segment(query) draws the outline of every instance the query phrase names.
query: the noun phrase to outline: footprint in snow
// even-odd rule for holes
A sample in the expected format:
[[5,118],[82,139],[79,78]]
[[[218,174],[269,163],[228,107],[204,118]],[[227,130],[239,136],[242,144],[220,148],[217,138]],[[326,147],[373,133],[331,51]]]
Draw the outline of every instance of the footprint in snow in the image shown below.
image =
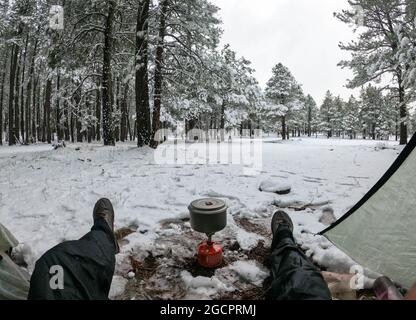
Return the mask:
[[333,208],[328,206],[322,209],[322,214],[319,220],[319,222],[325,225],[326,226],[328,226],[332,224],[336,221],[336,217],[335,217]]
[[179,173],[176,175],[184,177],[189,177],[194,176],[194,173]]

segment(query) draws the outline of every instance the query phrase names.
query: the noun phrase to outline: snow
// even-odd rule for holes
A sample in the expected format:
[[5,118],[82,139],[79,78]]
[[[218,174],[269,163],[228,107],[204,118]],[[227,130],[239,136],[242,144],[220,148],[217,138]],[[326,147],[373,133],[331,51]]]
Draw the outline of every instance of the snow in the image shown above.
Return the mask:
[[200,276],[194,277],[187,271],[181,271],[181,278],[187,290],[187,294],[186,298],[199,299],[211,299],[212,297],[221,293],[231,292],[236,290],[234,284],[243,282],[244,283],[250,283],[256,286],[261,286],[263,281],[269,276],[269,272],[262,267],[255,261],[237,261],[232,264],[222,269],[217,270],[214,276],[210,277],[206,277]]
[[188,298],[201,299],[208,299],[212,296],[220,292],[233,291],[227,285],[222,282],[215,276],[211,277],[212,278],[204,277],[200,276],[194,277],[187,271],[182,271],[181,276],[186,288],[188,289]]
[[[164,267],[178,263],[173,256],[181,262],[194,256],[196,247],[204,236],[191,230],[189,223],[183,220],[189,217],[187,206],[195,199],[213,196],[225,200],[229,208],[226,228],[214,236],[215,241],[237,241],[242,250],[251,250],[261,241],[270,246],[270,220],[274,210],[283,209],[293,218],[295,239],[313,260],[330,271],[349,272],[354,262],[325,239],[314,235],[326,227],[320,220],[326,212],[333,212],[334,217],[339,218],[369,190],[388,168],[401,150],[396,142],[383,142],[383,149],[377,141],[303,138],[283,142],[271,137],[263,139],[261,172],[257,175],[246,175],[242,165],[213,164],[184,164],[160,165],[155,162],[152,148],[137,149],[133,143],[118,144],[115,148],[92,144],[71,144],[53,151],[51,146],[43,144],[14,147],[0,147],[0,221],[9,228],[21,243],[15,252],[18,258],[26,262],[31,273],[37,259],[47,250],[62,241],[80,238],[92,227],[92,208],[99,198],[108,197],[113,203],[116,214],[115,228],[130,227],[137,231],[127,237],[117,258],[116,273],[113,286],[118,296],[131,270],[122,271],[123,262],[134,252],[142,260],[151,252],[165,256]],[[235,254],[237,261],[217,271],[210,280],[190,276],[188,270],[180,270],[177,280],[186,285],[187,298],[212,298],[233,288],[229,279],[235,275],[257,284],[265,275],[260,266],[253,264],[247,256]],[[291,194],[285,195],[259,191],[259,185],[265,181],[292,187]],[[238,221],[243,218],[267,231],[261,232],[245,227]],[[151,278],[164,283],[168,291],[171,284],[155,275]],[[193,144],[192,148],[203,148],[202,144]]]
[[280,193],[289,191],[291,190],[291,186],[288,184],[287,183],[283,184],[278,181],[277,181],[269,179],[261,182],[259,188],[260,191],[276,193],[280,194]]
[[262,283],[269,275],[269,271],[268,273],[264,268],[259,265],[257,261],[236,261],[228,268],[238,273],[242,280],[248,282],[252,283],[260,287]]
[[116,275],[113,278],[113,279],[110,290],[109,297],[111,299],[113,299],[124,293],[125,288],[127,284],[128,280],[120,276]]

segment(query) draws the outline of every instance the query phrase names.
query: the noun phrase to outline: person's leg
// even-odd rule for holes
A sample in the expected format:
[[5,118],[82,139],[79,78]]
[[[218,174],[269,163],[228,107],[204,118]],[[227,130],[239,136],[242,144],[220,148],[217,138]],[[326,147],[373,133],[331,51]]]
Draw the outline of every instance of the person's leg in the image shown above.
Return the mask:
[[273,280],[271,289],[269,295],[269,299],[282,300],[331,300],[331,295],[327,285],[319,271],[305,255],[296,244],[293,237],[293,225],[288,215],[282,211],[275,213],[272,222],[273,239],[272,248],[272,256],[271,256]]
[[[115,255],[118,251],[118,246],[113,234],[114,212],[110,201],[106,199],[101,199],[96,204],[93,214],[94,224],[90,232],[80,239],[75,241],[64,242],[51,249],[38,260],[31,278],[29,294],[28,299],[43,300],[65,300],[70,299],[93,300],[99,300],[108,299],[108,297],[115,266]],[[63,286],[51,286],[50,283],[54,274],[50,272],[52,267],[58,266],[62,271]]]

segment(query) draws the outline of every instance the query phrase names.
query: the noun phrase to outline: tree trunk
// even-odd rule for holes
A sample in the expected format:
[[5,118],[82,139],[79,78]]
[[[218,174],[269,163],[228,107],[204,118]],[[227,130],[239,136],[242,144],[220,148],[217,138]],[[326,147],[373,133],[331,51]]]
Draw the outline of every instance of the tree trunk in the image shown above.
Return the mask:
[[[25,43],[25,47],[22,60],[23,66],[21,77],[20,90],[20,102],[19,100],[20,106],[20,133],[23,142],[26,141],[25,134],[26,133],[25,126],[25,122],[26,116],[25,112],[24,93],[25,72],[26,68],[26,60],[28,48],[29,37],[29,33],[27,33]],[[29,95],[26,91],[26,98],[29,99]]]
[[4,129],[3,124],[3,109],[4,95],[4,91],[6,75],[6,71],[8,56],[8,50],[7,50],[2,70],[3,72],[0,85],[0,145],[3,145],[3,133]]
[[131,123],[129,115],[127,118],[127,128],[130,142],[131,141],[133,140],[133,136],[131,128]]
[[395,141],[398,141],[399,133],[399,126],[398,115],[399,111],[396,106],[396,110],[395,125]]
[[63,107],[64,109],[64,115],[65,119],[64,130],[64,137],[65,141],[69,141],[70,139],[70,118],[69,105],[67,100],[65,98]]
[[[26,89],[26,96],[27,94],[25,110],[26,118],[26,136],[25,143],[29,144],[32,139],[32,135],[33,131],[31,130],[30,130],[32,122],[31,121],[31,113],[32,115],[31,108],[32,110],[34,108],[34,104],[33,104],[32,108],[30,106],[31,104],[32,85],[34,73],[34,69],[35,59],[37,53],[38,39],[36,39],[35,42],[29,69],[29,76]],[[32,101],[32,103],[34,103],[34,98]],[[33,94],[34,96],[34,91]]]
[[145,145],[149,145],[151,137],[151,123],[150,116],[149,95],[148,72],[148,24],[150,0],[141,0],[138,8],[136,32],[136,64],[135,85],[136,107],[136,112],[138,143],[138,147],[141,147]]
[[32,143],[37,142],[36,115],[36,109],[37,89],[37,84],[38,80],[33,77],[32,82],[33,80],[33,86],[32,93],[33,91],[32,97],[31,124],[31,135],[30,133]]
[[408,136],[406,119],[407,117],[407,109],[405,99],[405,90],[402,84],[402,81],[400,77],[399,80],[399,90],[400,120],[400,145],[406,145],[408,142]]
[[160,120],[161,100],[162,96],[163,76],[162,70],[163,68],[164,41],[166,30],[166,16],[168,8],[168,0],[164,0],[161,4],[160,20],[159,25],[158,42],[156,50],[156,55],[154,83],[154,105],[152,127],[152,137],[151,148],[157,148],[160,139],[156,135],[160,128]]
[[62,112],[60,108],[60,85],[61,87],[60,79],[61,77],[59,71],[58,72],[57,77],[57,81],[56,88],[57,92],[56,97],[57,95],[56,102],[56,129],[57,137],[58,141],[64,140],[63,139],[62,129],[61,120]]
[[50,109],[51,105],[52,85],[52,80],[49,75],[47,80],[45,92],[44,109],[44,132],[46,133],[46,137],[43,137],[43,142],[45,142],[45,139],[49,145],[52,141],[52,136],[50,122]]
[[81,143],[83,142],[82,135],[82,128],[81,115],[82,117],[81,110],[81,102],[82,94],[80,86],[74,96],[74,97],[76,108],[76,141]]
[[[116,112],[118,115],[121,110],[120,93],[120,79],[118,76],[116,79],[116,83],[115,88],[116,86],[116,92],[115,96],[116,102],[115,104],[116,108]],[[120,120],[117,116],[117,121],[118,122],[114,123],[114,137],[116,142],[120,141]]]
[[223,101],[221,106],[221,110],[220,127],[220,136],[221,142],[225,141],[225,107],[225,101]]
[[282,140],[286,140],[287,139],[286,124],[286,116],[282,116],[281,118],[282,124],[281,123],[282,127]]
[[71,142],[75,142],[75,136],[74,127],[75,123],[74,123],[76,119],[74,119],[74,113],[72,110],[70,113],[70,136]]
[[19,51],[19,47],[15,44],[13,44],[12,47],[11,61],[10,65],[9,80],[9,99],[8,122],[8,137],[9,147],[16,144],[15,134],[14,119],[14,104],[15,86],[16,72],[17,62]]
[[96,139],[97,141],[101,141],[101,103],[100,86],[101,85],[97,84],[96,97],[96,117],[97,121],[96,126]]
[[113,45],[113,27],[116,4],[116,0],[108,0],[108,13],[106,18],[104,38],[103,57],[102,86],[102,97],[103,127],[104,145],[113,146],[115,145],[114,138],[114,132],[112,115],[113,107],[112,81],[111,78],[111,66]]
[[41,136],[41,92],[41,88],[39,76],[38,75],[35,85],[36,88],[37,86],[36,103],[36,133],[37,141],[40,141],[42,137]]
[[121,115],[120,134],[120,138],[122,142],[126,141],[127,139],[127,128],[128,108],[128,101],[127,103],[128,95],[128,88],[129,90],[128,84],[125,84],[123,98],[121,104],[121,110],[122,114]]
[[[91,123],[88,123],[88,127],[86,132],[87,138],[87,142],[90,143],[92,142],[92,127]],[[89,100],[87,97],[85,104],[86,104],[86,108],[88,115],[90,115],[92,114],[91,105]]]
[[20,143],[20,112],[19,103],[20,83],[21,64],[22,62],[22,52],[20,52],[16,71],[15,89],[14,100],[14,117],[15,125],[14,123],[15,128],[14,133],[16,141]]

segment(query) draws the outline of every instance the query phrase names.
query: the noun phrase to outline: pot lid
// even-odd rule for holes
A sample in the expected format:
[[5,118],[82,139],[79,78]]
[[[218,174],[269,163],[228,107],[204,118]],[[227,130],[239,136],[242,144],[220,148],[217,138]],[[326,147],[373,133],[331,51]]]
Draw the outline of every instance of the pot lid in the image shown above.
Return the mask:
[[190,206],[191,211],[192,210],[201,211],[206,211],[206,213],[219,211],[220,210],[226,209],[226,204],[223,200],[219,199],[211,198],[204,198],[206,199],[201,199],[193,201]]

